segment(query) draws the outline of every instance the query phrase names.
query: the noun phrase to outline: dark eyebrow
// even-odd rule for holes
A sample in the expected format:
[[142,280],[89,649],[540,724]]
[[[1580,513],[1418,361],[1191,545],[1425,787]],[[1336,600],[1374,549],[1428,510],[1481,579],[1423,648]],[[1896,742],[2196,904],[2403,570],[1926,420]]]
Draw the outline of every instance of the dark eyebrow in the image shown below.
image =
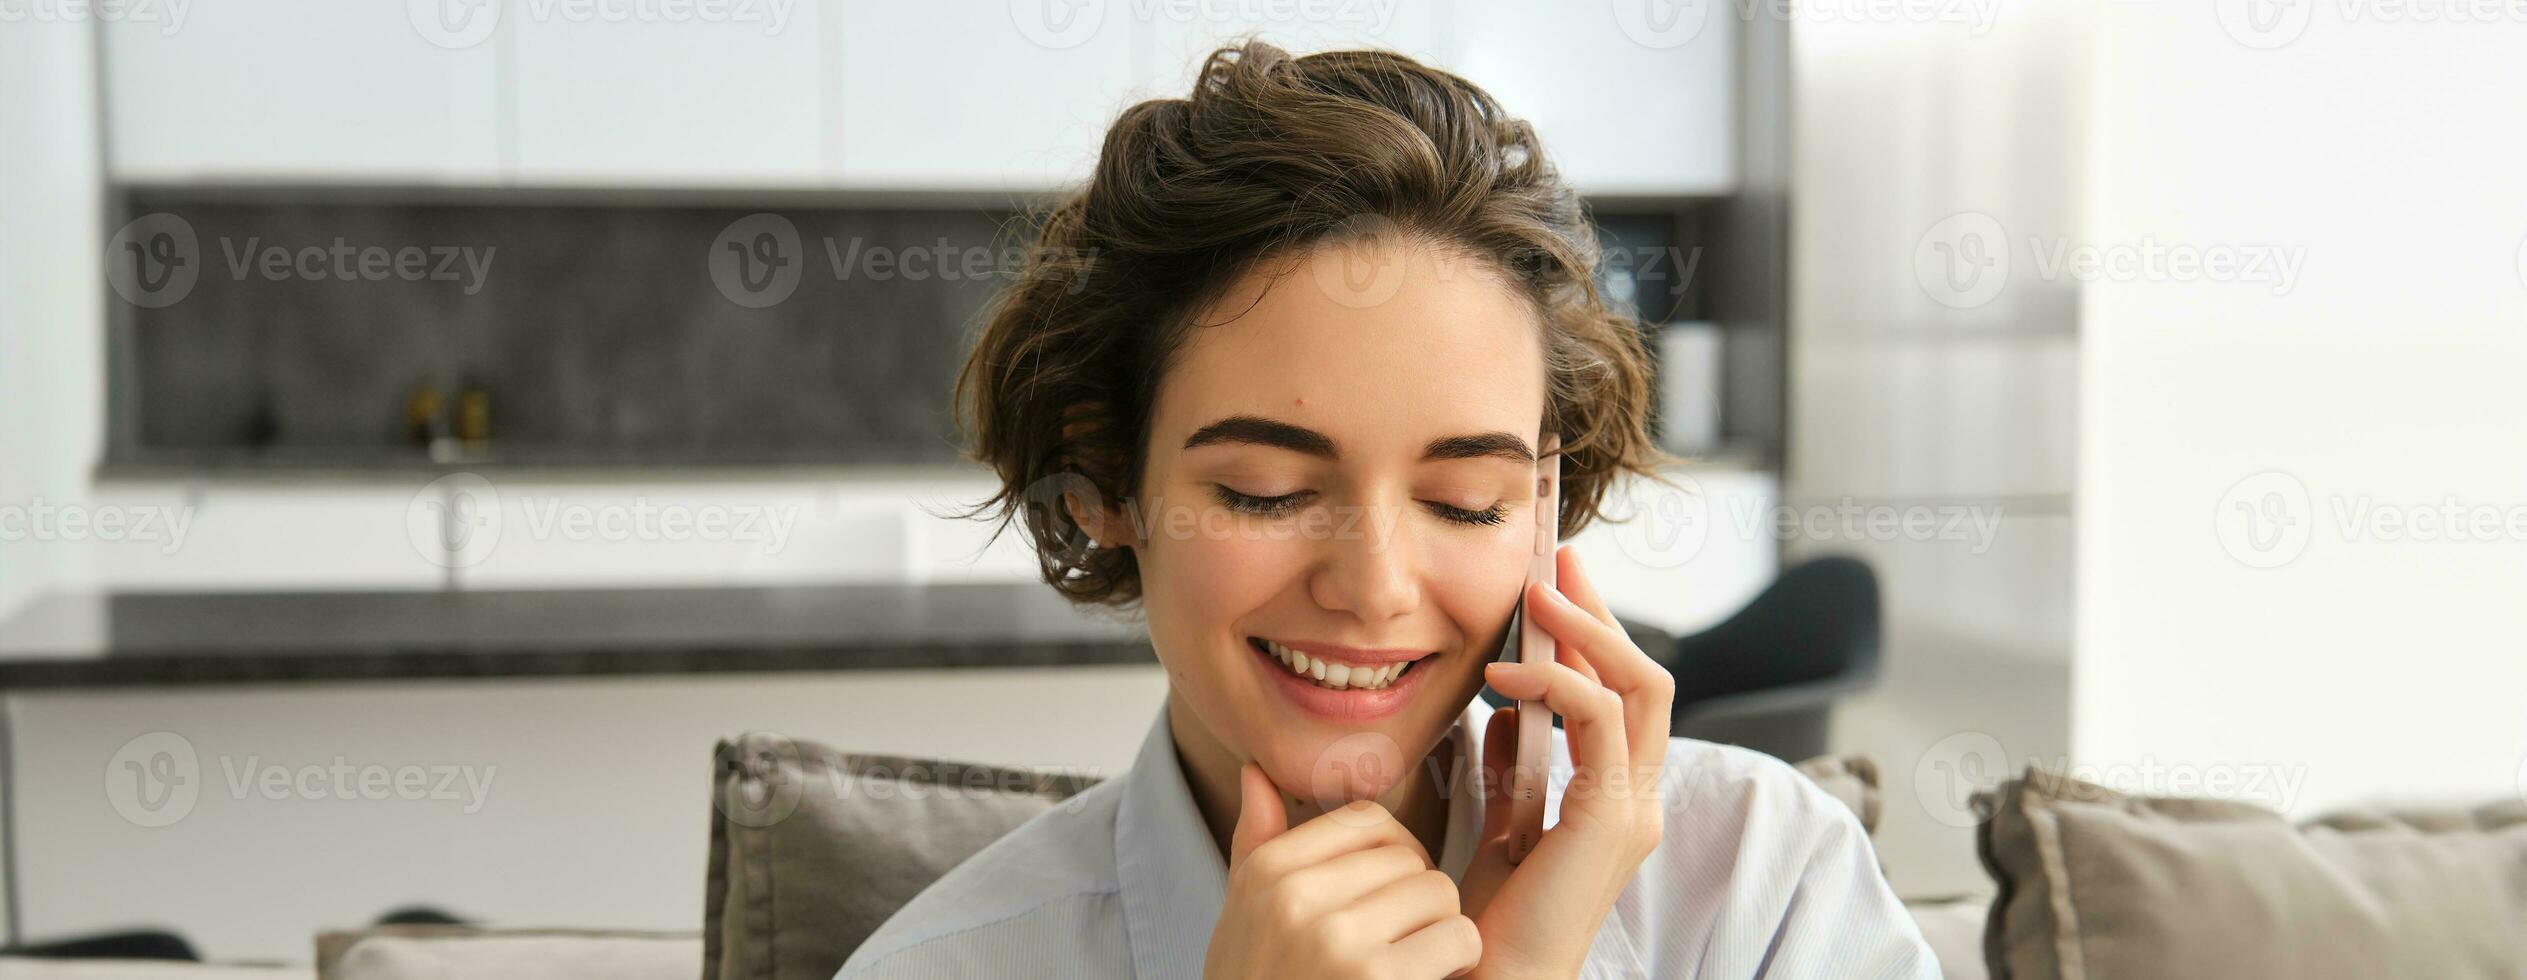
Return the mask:
[[[1198,429],[1182,445],[1187,450],[1214,443],[1245,443],[1282,448],[1330,460],[1339,458],[1339,450],[1334,440],[1312,429],[1260,416],[1239,415],[1223,418]],[[1505,431],[1436,438],[1425,445],[1423,460],[1432,461],[1496,457],[1528,465],[1534,465],[1535,455],[1525,440]]]

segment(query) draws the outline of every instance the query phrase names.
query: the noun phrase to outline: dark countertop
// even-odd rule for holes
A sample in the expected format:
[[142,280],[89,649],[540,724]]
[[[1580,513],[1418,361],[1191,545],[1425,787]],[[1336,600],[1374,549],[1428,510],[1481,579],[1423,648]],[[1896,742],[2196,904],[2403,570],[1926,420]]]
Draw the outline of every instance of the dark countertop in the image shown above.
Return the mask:
[[345,680],[653,674],[753,671],[952,668],[1156,663],[1143,625],[1130,619],[1076,611],[1045,584],[857,585],[754,588],[464,592],[136,593],[43,596],[0,625],[0,688],[69,688]]

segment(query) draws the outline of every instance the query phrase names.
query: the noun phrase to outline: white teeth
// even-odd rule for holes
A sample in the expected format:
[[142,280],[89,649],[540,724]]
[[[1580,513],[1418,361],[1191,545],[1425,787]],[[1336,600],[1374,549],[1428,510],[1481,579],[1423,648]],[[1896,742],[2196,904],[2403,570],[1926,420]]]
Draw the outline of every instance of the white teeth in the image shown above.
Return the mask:
[[1411,662],[1399,662],[1376,667],[1342,664],[1317,659],[1273,641],[1262,640],[1265,649],[1294,673],[1310,677],[1322,686],[1337,690],[1352,689],[1380,689],[1394,682],[1411,666]]

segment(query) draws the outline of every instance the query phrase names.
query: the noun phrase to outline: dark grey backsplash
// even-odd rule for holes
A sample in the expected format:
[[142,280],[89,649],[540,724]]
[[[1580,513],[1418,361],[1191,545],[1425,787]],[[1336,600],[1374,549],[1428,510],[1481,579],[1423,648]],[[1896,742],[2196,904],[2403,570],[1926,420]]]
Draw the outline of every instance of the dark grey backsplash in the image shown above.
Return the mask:
[[[114,371],[108,465],[145,468],[404,467],[428,460],[407,419],[406,400],[417,389],[488,392],[491,440],[467,462],[615,466],[945,462],[958,458],[951,406],[953,380],[978,317],[1026,244],[1008,207],[812,206],[774,210],[796,230],[796,287],[786,295],[748,292],[728,247],[756,245],[755,207],[657,203],[619,195],[563,201],[483,197],[425,203],[383,195],[157,188],[123,190],[124,220],[172,214],[189,233],[196,280],[169,305],[147,308],[109,294]],[[1610,252],[1684,255],[1686,216],[1651,208],[1599,217]],[[1638,304],[1652,311],[1693,312],[1701,289],[1680,276],[1690,263],[1641,264]],[[281,248],[283,269],[265,264]]]
[[[175,214],[194,232],[200,277],[176,303],[151,310],[108,297],[118,311],[117,460],[389,462],[422,454],[407,434],[406,397],[419,386],[489,392],[493,459],[519,462],[626,463],[926,462],[955,459],[950,390],[968,333],[1017,242],[1006,210],[836,209],[779,210],[796,227],[803,262],[794,293],[762,309],[740,305],[714,281],[709,259],[724,231],[754,208],[561,204],[194,203],[165,191],[130,196],[129,215]],[[291,268],[273,278],[260,259],[270,248],[331,250],[337,240],[352,249],[382,248],[375,265],[344,281],[330,252],[319,256],[316,277]],[[419,248],[424,268],[392,264],[405,248]],[[894,268],[869,264],[872,254],[902,259]],[[834,256],[856,260],[837,275]]]

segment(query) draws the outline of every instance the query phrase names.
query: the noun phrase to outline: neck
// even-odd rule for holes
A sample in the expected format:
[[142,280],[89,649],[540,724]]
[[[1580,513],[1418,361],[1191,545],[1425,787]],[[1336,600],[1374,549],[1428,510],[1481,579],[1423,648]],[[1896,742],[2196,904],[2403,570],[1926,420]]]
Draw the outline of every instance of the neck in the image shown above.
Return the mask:
[[[1228,854],[1240,810],[1240,769],[1246,760],[1220,743],[1195,715],[1191,707],[1171,691],[1168,704],[1169,727],[1181,767],[1199,811],[1223,858]],[[1434,861],[1442,860],[1449,802],[1441,781],[1455,763],[1452,739],[1441,738],[1428,754],[1408,767],[1407,776],[1376,798],[1417,838]],[[1293,797],[1284,786],[1282,803],[1292,828],[1348,800],[1316,801],[1303,796]]]

